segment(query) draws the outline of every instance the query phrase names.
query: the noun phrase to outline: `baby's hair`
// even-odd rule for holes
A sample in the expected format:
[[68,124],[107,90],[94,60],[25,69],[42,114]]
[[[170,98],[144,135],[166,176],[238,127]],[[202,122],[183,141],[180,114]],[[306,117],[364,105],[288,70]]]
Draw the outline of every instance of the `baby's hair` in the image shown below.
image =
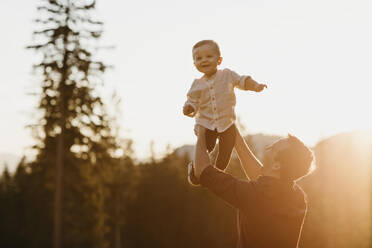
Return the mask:
[[214,46],[217,53],[219,57],[221,56],[220,49],[218,45],[215,41],[211,40],[203,40],[198,42],[193,46],[192,51],[197,48],[207,44],[210,44]]

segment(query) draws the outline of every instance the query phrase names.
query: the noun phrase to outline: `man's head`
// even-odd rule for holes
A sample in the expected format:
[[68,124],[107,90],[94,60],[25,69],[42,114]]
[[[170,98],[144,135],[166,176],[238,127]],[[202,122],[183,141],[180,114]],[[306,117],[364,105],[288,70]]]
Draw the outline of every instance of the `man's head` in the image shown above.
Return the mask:
[[307,175],[311,172],[311,167],[314,157],[312,151],[297,138],[297,137],[290,135],[287,136],[289,137],[281,139],[273,144],[266,148],[265,155],[265,163],[263,169],[263,174],[270,175],[278,175],[282,179],[290,181],[295,181]]
[[197,70],[203,73],[208,76],[212,75],[216,72],[217,68],[217,66],[221,64],[222,60],[219,47],[217,43],[215,41],[211,40],[204,40],[197,42],[193,47],[192,51],[194,63],[195,67],[196,65]]

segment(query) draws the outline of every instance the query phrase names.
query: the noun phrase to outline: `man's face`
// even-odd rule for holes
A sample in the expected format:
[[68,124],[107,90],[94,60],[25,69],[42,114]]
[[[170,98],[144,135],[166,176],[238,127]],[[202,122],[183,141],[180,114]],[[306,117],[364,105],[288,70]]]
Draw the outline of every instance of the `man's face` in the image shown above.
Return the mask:
[[218,54],[215,47],[211,44],[206,44],[194,49],[193,52],[194,65],[196,66],[197,70],[203,73],[208,76],[212,75],[216,72],[217,68],[217,66],[221,64],[222,60],[222,59]]
[[284,138],[277,141],[271,145],[266,147],[265,152],[265,162],[263,168],[263,174],[267,174],[269,172],[277,170],[280,168],[280,165],[275,159],[279,152],[288,148],[289,144],[288,138]]

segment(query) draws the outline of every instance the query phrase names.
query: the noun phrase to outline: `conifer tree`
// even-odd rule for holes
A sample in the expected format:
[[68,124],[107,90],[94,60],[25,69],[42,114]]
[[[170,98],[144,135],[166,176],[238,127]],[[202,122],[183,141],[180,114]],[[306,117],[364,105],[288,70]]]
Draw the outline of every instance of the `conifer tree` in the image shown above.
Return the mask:
[[[96,89],[102,84],[101,75],[106,71],[107,67],[103,62],[96,59],[94,43],[101,37],[103,23],[92,18],[96,1],[58,0],[43,0],[38,8],[40,16],[36,21],[39,29],[34,32],[36,43],[28,47],[42,56],[41,62],[34,66],[41,76],[41,93],[38,107],[41,118],[32,128],[37,143],[34,148],[37,152],[36,160],[30,165],[31,173],[39,182],[35,184],[45,193],[38,193],[44,202],[45,209],[44,222],[54,226],[53,241],[55,247],[103,247],[108,246],[104,238],[107,231],[104,210],[104,183],[105,169],[114,163],[112,155],[117,147],[116,139],[112,134],[109,117],[106,113],[104,105]],[[52,242],[48,236],[42,243],[50,247]]]

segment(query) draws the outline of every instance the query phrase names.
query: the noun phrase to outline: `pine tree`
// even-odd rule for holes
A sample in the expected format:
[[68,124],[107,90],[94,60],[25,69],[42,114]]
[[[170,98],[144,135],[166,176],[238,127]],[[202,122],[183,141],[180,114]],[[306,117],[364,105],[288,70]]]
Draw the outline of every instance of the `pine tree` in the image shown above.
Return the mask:
[[[41,62],[34,66],[36,70],[42,76],[40,101],[38,107],[41,117],[37,124],[31,127],[38,143],[34,147],[37,152],[36,160],[30,165],[31,173],[35,179],[34,187],[38,186],[40,196],[44,202],[43,216],[45,225],[54,225],[54,247],[106,247],[107,243],[104,237],[108,230],[105,223],[104,204],[104,184],[105,168],[112,166],[115,161],[111,156],[117,148],[117,142],[111,131],[111,121],[106,112],[102,101],[95,89],[102,84],[101,76],[108,67],[101,61],[95,60],[93,42],[101,38],[103,22],[95,21],[91,16],[95,6],[95,1],[52,0],[44,0],[38,8],[41,17],[35,20],[40,29],[34,32],[37,43],[27,47],[42,55]],[[52,243],[50,237],[45,237],[43,241],[37,241],[49,247]]]
[[[22,187],[28,185],[24,169],[24,159],[22,159],[17,168],[15,173],[10,174],[7,168],[3,171],[3,174],[0,178],[0,234],[0,247],[29,247],[27,241],[26,234],[24,231],[28,221],[27,217],[27,213],[30,209],[29,204],[25,204],[26,195],[22,188],[28,188],[26,187]],[[30,234],[34,236],[34,233]]]

